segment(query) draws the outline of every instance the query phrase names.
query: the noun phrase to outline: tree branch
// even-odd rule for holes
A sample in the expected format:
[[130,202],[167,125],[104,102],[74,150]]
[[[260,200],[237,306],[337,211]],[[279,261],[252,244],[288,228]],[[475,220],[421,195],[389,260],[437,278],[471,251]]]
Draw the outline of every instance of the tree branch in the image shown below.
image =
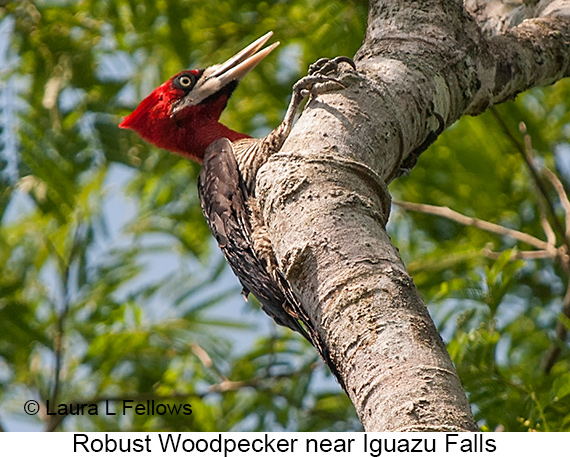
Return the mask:
[[[526,20],[517,26],[507,30],[502,34],[490,38],[488,42],[489,60],[494,63],[493,74],[488,76],[493,77],[491,102],[495,104],[509,100],[521,92],[533,87],[548,85],[570,74],[570,53],[563,51],[568,49],[570,45],[570,1],[554,1],[551,8],[547,8],[541,11],[541,17]],[[555,8],[555,4],[559,4],[559,8]]]
[[[538,172],[536,165],[532,156],[532,148],[529,142],[531,138],[527,135],[525,135],[525,144],[522,144],[512,133],[496,109],[492,107],[490,111],[497,120],[503,131],[511,141],[523,159],[530,173],[534,183],[542,198],[542,200],[546,206],[554,224],[555,228],[562,240],[566,240],[565,231],[557,218],[553,203],[550,199],[544,183]],[[521,128],[523,134],[526,134],[526,126],[522,123]]]
[[406,210],[416,211],[422,213],[435,215],[447,218],[463,225],[476,227],[483,230],[500,235],[507,236],[532,246],[543,251],[549,252],[550,256],[554,257],[557,253],[556,247],[531,235],[493,223],[476,218],[467,216],[445,207],[400,201],[393,201],[394,204]]
[[[419,0],[406,2],[371,0],[366,37],[355,57],[358,72],[346,70],[339,77],[346,89],[317,97],[308,104],[281,151],[259,171],[256,190],[265,224],[280,266],[327,345],[366,431],[439,430],[477,430],[468,404],[448,354],[406,269],[385,231],[391,201],[385,184],[397,174],[404,160],[437,132],[440,117],[447,126],[465,114],[479,114],[492,104],[511,99],[521,91],[533,86],[548,84],[570,73],[570,21],[556,16],[555,10],[543,11],[544,18],[524,22],[502,34],[490,37],[482,34],[479,23],[465,12],[462,1]],[[517,234],[539,250],[554,253],[552,246],[539,239]]]
[[556,175],[556,174],[549,169],[544,167],[542,171],[547,178],[553,186],[557,193],[565,213],[565,239],[570,241],[570,201],[562,183]]
[[[520,122],[520,130],[524,137],[524,146],[516,139],[498,112],[492,108],[492,112],[499,122],[502,128],[523,158],[538,190],[543,198],[538,200],[541,216],[541,220],[550,244],[554,246],[556,238],[544,213],[544,203],[546,205],[556,228],[563,242],[562,246],[558,250],[558,259],[566,273],[570,278],[570,261],[568,257],[570,250],[570,201],[562,183],[554,173],[546,167],[541,168],[543,173],[556,191],[565,213],[565,228],[563,228],[556,214],[553,203],[550,199],[545,185],[534,161],[531,136],[527,134],[525,122]],[[568,330],[563,322],[559,320],[556,325],[556,335],[559,341],[553,343],[545,359],[544,366],[544,371],[548,374],[558,359],[561,352],[560,342],[564,342],[568,336]],[[570,281],[563,299],[562,315],[570,318]]]
[[[512,252],[510,261],[522,259],[527,260],[534,260],[552,258],[552,254],[545,250],[539,250],[537,251],[516,251]],[[485,248],[480,252],[488,258],[494,260],[498,260],[503,253],[501,252],[495,252],[487,248]]]
[[[558,340],[552,344],[545,359],[544,368],[545,374],[549,373],[560,356],[561,350],[561,345],[565,342],[568,337],[568,329],[564,322],[559,319],[556,325],[556,336]],[[559,198],[565,213],[566,240],[570,240],[570,201],[562,183],[555,174],[549,169],[545,167],[542,171],[558,193]],[[561,312],[566,318],[570,319],[570,280],[569,280],[563,302]],[[561,262],[567,274],[570,278],[570,259],[568,254],[570,250],[570,246],[565,244],[564,256],[561,255]]]

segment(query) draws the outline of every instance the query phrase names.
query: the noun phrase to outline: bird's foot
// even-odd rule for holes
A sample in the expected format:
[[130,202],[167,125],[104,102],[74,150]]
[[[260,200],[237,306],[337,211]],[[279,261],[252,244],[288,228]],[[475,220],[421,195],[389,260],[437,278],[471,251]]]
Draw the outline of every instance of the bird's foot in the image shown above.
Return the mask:
[[338,72],[339,64],[345,63],[356,69],[354,62],[350,58],[341,56],[333,59],[324,58],[320,59],[309,67],[308,75],[302,78],[294,84],[293,89],[292,97],[284,119],[280,127],[278,128],[279,134],[284,140],[288,135],[292,126],[295,114],[305,98],[312,97],[330,92],[336,90],[340,90],[346,87],[338,78],[331,76]]
[[303,99],[311,95],[314,96],[326,93],[330,91],[343,89],[345,86],[341,82],[334,78],[318,74],[311,74],[300,79],[293,87],[293,92],[298,95]]
[[353,60],[347,57],[343,56],[339,56],[332,59],[326,58],[322,58],[318,60],[309,66],[308,73],[310,75],[318,74],[323,75],[327,75],[334,72],[337,72],[340,63],[346,63],[356,70],[356,66]]
[[297,82],[294,87],[294,91],[298,91],[304,98],[310,95],[314,96],[334,90],[339,90],[346,87],[336,78],[331,75],[338,73],[340,64],[345,63],[349,65],[356,71],[356,66],[352,59],[344,56],[340,56],[332,59],[326,58],[321,58],[309,66],[308,75]]

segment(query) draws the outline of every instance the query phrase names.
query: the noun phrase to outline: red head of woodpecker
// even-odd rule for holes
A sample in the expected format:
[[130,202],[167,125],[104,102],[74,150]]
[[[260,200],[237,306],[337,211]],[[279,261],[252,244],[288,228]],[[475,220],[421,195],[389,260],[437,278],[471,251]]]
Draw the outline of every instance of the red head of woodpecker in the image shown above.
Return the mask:
[[219,118],[238,82],[271,52],[280,43],[277,42],[265,48],[261,49],[273,33],[271,31],[225,62],[205,69],[190,70],[179,73],[158,87],[140,103],[138,107],[119,124],[120,127],[133,130],[144,139],[158,147],[179,153],[198,162],[202,161],[206,149],[211,143],[220,138],[226,138],[233,142],[239,139],[248,138],[248,135],[234,131],[220,123]]

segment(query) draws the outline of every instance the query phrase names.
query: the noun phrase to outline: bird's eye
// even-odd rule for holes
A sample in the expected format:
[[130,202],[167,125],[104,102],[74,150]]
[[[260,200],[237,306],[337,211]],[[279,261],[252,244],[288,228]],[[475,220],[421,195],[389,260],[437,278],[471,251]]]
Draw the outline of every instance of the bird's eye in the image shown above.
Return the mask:
[[192,80],[188,77],[186,76],[184,76],[179,79],[180,86],[187,87],[191,85],[192,84]]
[[185,91],[189,91],[193,86],[195,84],[197,77],[196,79],[195,75],[183,74],[178,77],[175,81],[175,86]]

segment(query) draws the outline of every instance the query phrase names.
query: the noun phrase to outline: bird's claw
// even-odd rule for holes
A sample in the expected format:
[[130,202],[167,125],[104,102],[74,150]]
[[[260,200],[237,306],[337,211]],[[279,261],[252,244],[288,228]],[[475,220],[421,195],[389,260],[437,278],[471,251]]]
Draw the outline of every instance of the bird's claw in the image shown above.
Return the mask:
[[344,89],[346,86],[336,79],[332,77],[325,76],[320,74],[310,74],[302,78],[294,85],[293,90],[298,93],[303,97],[306,97],[310,95],[314,96],[326,93],[330,91]]
[[353,61],[347,57],[337,57],[333,59],[320,59],[309,67],[308,75],[302,78],[294,84],[292,98],[280,128],[284,138],[289,134],[297,110],[305,98],[309,96],[309,102],[314,97],[334,90],[338,90],[346,88],[339,80],[329,75],[338,70],[339,64],[343,62],[348,64],[354,69],[356,69]]
[[334,90],[339,90],[347,87],[336,78],[329,75],[338,72],[339,64],[346,63],[354,69],[357,69],[352,59],[344,56],[340,56],[332,59],[326,58],[321,58],[309,66],[308,75],[297,82],[294,87],[303,97],[311,95],[315,96],[321,94]]
[[308,73],[310,75],[327,75],[337,71],[340,63],[346,63],[356,70],[356,66],[353,60],[347,57],[343,56],[339,56],[332,59],[326,58],[322,58],[318,60],[309,66]]

